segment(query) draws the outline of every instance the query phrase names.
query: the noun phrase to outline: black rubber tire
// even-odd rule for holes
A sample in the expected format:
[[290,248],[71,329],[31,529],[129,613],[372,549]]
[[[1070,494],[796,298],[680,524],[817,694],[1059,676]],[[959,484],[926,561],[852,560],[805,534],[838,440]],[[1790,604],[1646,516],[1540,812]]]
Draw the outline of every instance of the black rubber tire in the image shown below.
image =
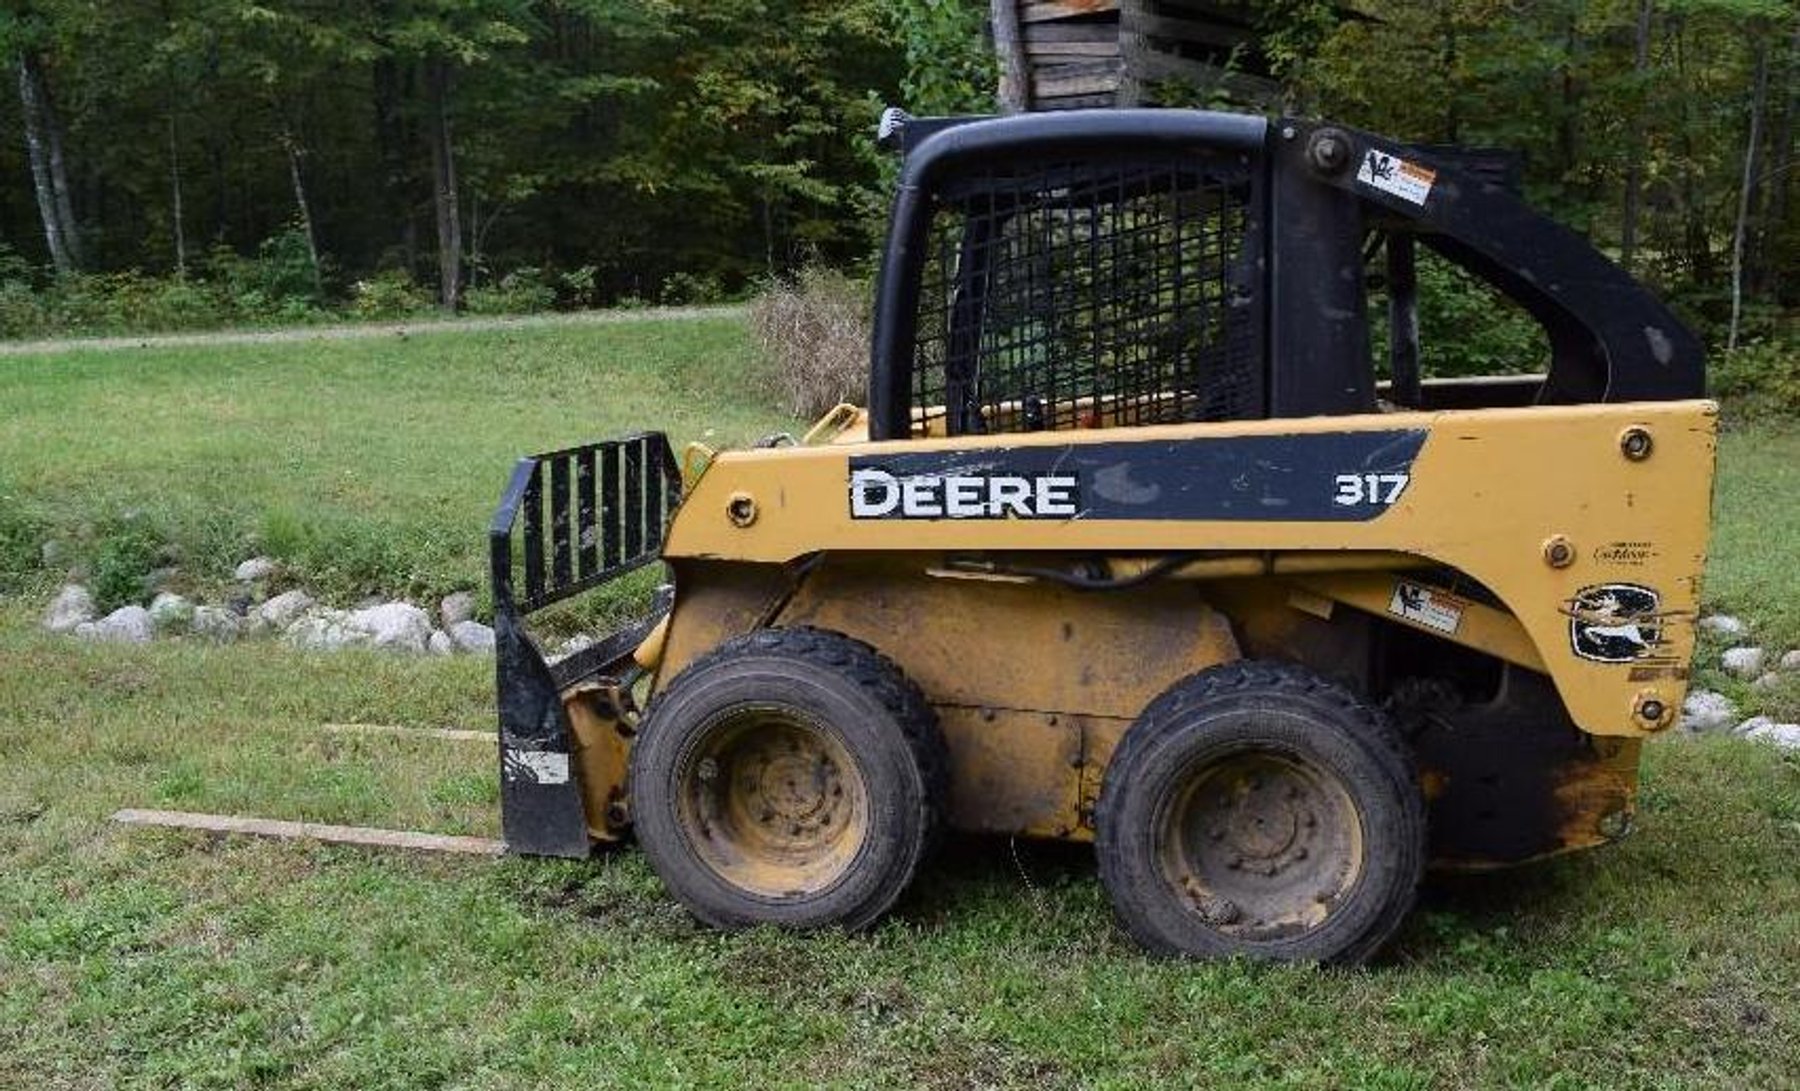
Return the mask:
[[[947,754],[935,713],[916,684],[872,647],[841,634],[808,628],[762,629],[722,644],[681,671],[648,705],[631,758],[630,809],[638,841],[668,890],[701,922],[726,930],[767,923],[801,929],[831,926],[858,929],[871,925],[893,906],[939,838],[948,782]],[[684,767],[710,722],[745,704],[794,708],[831,733],[855,765],[870,804],[865,832],[845,870],[822,889],[768,896],[730,882],[692,843],[677,814]]]
[[[1297,665],[1240,660],[1202,671],[1173,685],[1150,704],[1126,732],[1105,773],[1096,815],[1096,848],[1101,876],[1122,928],[1152,953],[1189,957],[1247,957],[1280,961],[1356,963],[1369,959],[1395,933],[1414,902],[1425,859],[1426,827],[1424,803],[1408,749],[1384,716],[1345,689]],[[1248,939],[1217,929],[1167,875],[1160,828],[1179,793],[1213,762],[1231,754],[1269,754],[1283,760],[1301,760],[1336,778],[1361,823],[1361,868],[1349,889],[1318,924],[1296,934],[1265,940]]]

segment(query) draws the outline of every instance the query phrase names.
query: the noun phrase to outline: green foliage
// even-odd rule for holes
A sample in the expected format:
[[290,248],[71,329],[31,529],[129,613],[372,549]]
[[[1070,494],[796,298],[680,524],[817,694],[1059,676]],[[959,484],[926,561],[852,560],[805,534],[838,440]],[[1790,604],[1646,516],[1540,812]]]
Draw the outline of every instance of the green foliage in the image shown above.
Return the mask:
[[45,535],[44,525],[4,484],[0,484],[0,593],[15,592],[25,585],[39,567],[42,541]]
[[976,0],[902,0],[891,7],[890,16],[897,26],[906,61],[906,75],[901,85],[903,100],[897,104],[920,116],[992,112],[999,67],[983,35],[987,5]]
[[167,560],[163,537],[142,513],[128,513],[105,520],[96,530],[90,576],[91,587],[98,609],[104,613],[125,605],[142,602],[149,591],[149,576]]
[[1753,419],[1800,420],[1800,341],[1776,338],[1742,344],[1735,353],[1718,352],[1713,357],[1709,374],[1714,395],[1725,400],[1727,412],[1733,416]]
[[465,294],[464,305],[469,314],[529,314],[551,310],[557,302],[556,289],[542,270],[532,267],[524,267],[507,274],[496,285],[471,287]]
[[350,313],[360,319],[389,319],[410,317],[429,312],[435,307],[435,298],[428,290],[418,285],[408,272],[390,269],[381,271],[354,284]]
[[[1476,277],[1422,247],[1417,254],[1418,305],[1421,371],[1427,377],[1455,377],[1531,373],[1546,370],[1550,359],[1549,343],[1540,325],[1525,312]],[[1385,376],[1388,348],[1388,303],[1386,290],[1370,292],[1369,317],[1373,356]]]

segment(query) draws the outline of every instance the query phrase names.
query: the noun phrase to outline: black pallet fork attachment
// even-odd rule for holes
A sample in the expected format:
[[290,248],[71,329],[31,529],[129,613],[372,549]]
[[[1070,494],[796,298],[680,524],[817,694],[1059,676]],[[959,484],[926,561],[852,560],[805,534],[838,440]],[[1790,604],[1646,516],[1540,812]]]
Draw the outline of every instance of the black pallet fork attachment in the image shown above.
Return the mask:
[[560,694],[577,680],[617,676],[631,665],[632,653],[668,609],[667,596],[660,596],[652,614],[552,667],[528,633],[524,618],[544,607],[586,592],[656,560],[681,492],[680,472],[665,434],[649,432],[524,458],[517,463],[489,528],[491,579],[495,618],[502,826],[507,852],[568,857],[587,857],[591,846],[574,749],[573,731]]

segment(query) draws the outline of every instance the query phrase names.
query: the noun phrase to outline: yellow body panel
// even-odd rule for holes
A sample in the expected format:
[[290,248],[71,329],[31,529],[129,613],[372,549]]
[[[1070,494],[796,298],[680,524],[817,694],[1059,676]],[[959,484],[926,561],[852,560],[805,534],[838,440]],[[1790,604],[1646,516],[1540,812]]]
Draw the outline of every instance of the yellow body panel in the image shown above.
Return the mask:
[[[1407,413],[931,439],[722,452],[692,484],[669,532],[663,555],[679,569],[685,559],[782,565],[818,553],[909,553],[921,556],[1030,551],[1108,555],[1188,551],[1314,553],[1355,551],[1403,554],[1453,570],[1487,588],[1504,608],[1479,615],[1496,656],[1528,665],[1534,650],[1576,725],[1593,735],[1637,737],[1666,727],[1684,696],[1705,551],[1714,457],[1716,408],[1710,401]],[[1383,514],[1363,522],[1066,519],[860,520],[851,517],[847,496],[850,456],[1130,442],[1171,444],[1229,436],[1280,436],[1400,428],[1427,431],[1404,494]],[[1615,582],[1651,586],[1661,597],[1659,655],[1648,665],[1589,661],[1572,649],[1570,611],[1579,590]],[[1336,593],[1346,603],[1373,610],[1382,586],[1362,576]],[[708,646],[718,633],[686,632],[679,605],[668,636],[670,649]],[[1648,431],[1653,445],[1647,458],[1627,458],[1620,437],[1632,427]],[[1320,557],[1309,589],[1333,598],[1330,557]],[[930,636],[923,626],[875,642],[889,652]],[[972,670],[990,658],[979,639],[954,652]],[[1663,713],[1652,721],[1641,713],[1657,704]],[[662,676],[685,660],[677,655]]]

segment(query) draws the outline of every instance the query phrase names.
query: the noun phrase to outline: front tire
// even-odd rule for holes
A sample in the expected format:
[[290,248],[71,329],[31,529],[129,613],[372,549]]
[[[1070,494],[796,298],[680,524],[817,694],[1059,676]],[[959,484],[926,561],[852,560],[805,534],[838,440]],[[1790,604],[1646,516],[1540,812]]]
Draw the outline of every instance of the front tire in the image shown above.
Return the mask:
[[643,851],[672,894],[702,922],[725,929],[768,923],[793,927],[866,927],[885,913],[908,886],[940,827],[947,762],[935,715],[914,683],[871,647],[836,633],[798,628],[761,630],[723,644],[684,670],[650,704],[631,760],[631,813]]
[[1204,670],[1165,690],[1127,731],[1105,774],[1096,817],[1096,845],[1101,875],[1124,930],[1153,952],[1192,957],[1244,956],[1283,961],[1361,962],[1392,936],[1413,903],[1425,856],[1425,808],[1405,747],[1385,717],[1342,688],[1296,665],[1243,661]]

